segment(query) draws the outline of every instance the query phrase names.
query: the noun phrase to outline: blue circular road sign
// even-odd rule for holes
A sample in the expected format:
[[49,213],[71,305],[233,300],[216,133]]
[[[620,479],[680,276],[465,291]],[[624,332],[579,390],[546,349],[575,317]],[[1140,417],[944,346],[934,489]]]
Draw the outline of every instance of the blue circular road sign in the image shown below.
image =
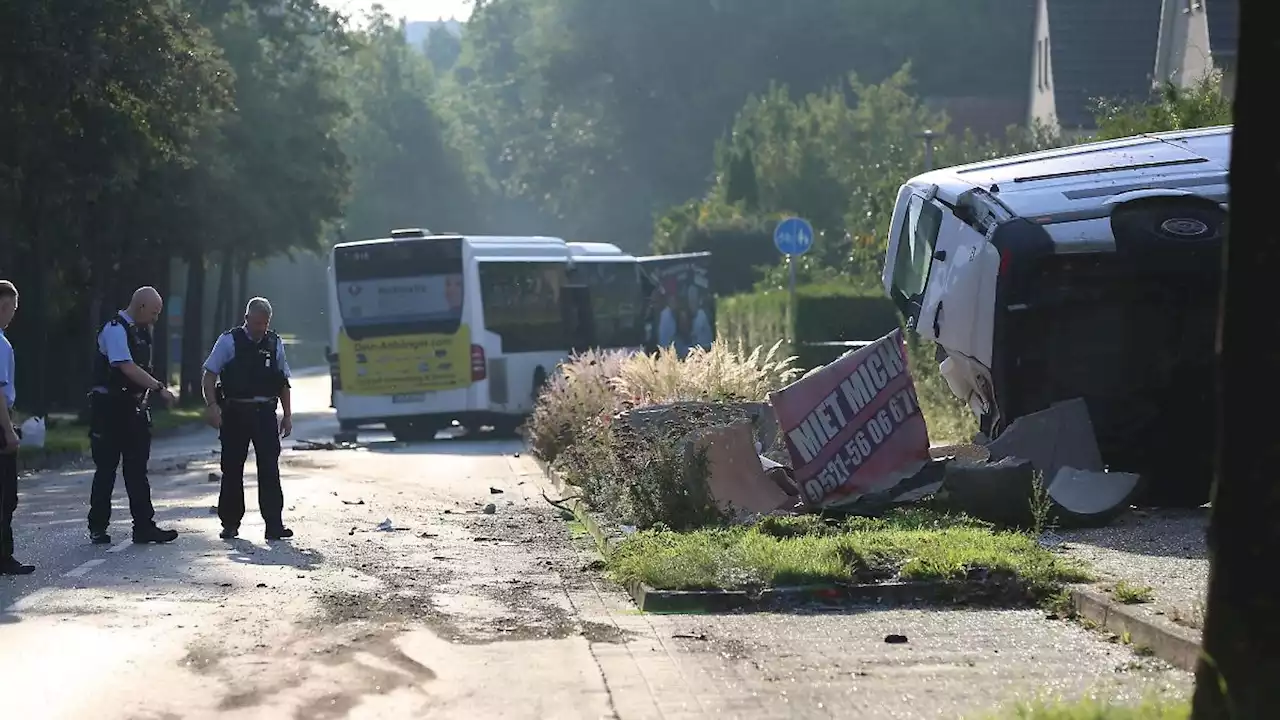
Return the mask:
[[782,254],[792,256],[805,254],[812,246],[814,239],[814,232],[810,223],[802,218],[792,217],[784,220],[777,225],[774,232],[774,241],[777,248]]

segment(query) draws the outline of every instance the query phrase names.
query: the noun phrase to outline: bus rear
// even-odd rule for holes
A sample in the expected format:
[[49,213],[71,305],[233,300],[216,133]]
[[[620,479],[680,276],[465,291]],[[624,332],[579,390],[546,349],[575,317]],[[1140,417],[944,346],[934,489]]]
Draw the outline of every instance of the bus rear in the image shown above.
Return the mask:
[[342,243],[332,250],[330,269],[331,335],[335,362],[333,404],[344,431],[382,423],[399,438],[429,439],[458,416],[479,405],[480,388],[475,386],[486,377],[483,354],[473,358],[472,328],[480,310],[475,288],[466,281],[466,241],[461,237],[417,237]]

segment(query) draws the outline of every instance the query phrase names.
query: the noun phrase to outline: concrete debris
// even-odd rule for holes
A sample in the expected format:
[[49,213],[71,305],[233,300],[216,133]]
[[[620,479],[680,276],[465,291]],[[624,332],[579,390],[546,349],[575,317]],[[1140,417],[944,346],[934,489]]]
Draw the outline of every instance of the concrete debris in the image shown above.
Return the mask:
[[795,505],[795,498],[787,493],[766,475],[753,441],[753,423],[745,418],[726,426],[707,428],[690,434],[683,445],[687,463],[692,463],[692,454],[699,449],[705,450],[708,464],[708,485],[712,495],[723,509],[753,513],[766,512]]
[[307,439],[299,439],[294,442],[293,450],[329,450],[352,449],[358,448],[358,444],[351,441],[334,442],[326,441],[319,441]]
[[484,505],[482,511],[484,514],[493,515],[496,511],[496,505],[493,503],[489,503]]

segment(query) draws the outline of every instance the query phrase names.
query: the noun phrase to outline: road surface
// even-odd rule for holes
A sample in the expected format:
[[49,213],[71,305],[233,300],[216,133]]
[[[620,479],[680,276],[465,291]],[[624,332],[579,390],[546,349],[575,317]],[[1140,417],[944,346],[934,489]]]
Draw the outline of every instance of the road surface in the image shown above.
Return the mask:
[[[286,451],[282,458],[287,522],[298,534],[291,542],[265,543],[256,509],[252,459],[247,468],[249,514],[237,541],[217,538],[214,431],[207,430],[157,442],[151,473],[159,521],[183,533],[171,546],[130,545],[123,487],[118,485],[112,547],[91,546],[83,535],[90,470],[45,473],[24,478],[17,522],[22,558],[40,566],[35,576],[0,579],[0,716],[17,720],[122,720],[410,718],[801,718],[816,717],[913,718],[959,717],[1021,697],[1098,692],[1131,698],[1157,688],[1186,691],[1188,677],[1068,622],[1048,622],[1040,612],[902,610],[716,617],[641,615],[597,570],[586,545],[541,497],[544,479],[516,441],[445,439],[406,446],[374,435],[358,450]],[[296,382],[298,437],[329,438],[338,427],[328,410],[328,380],[320,374]],[[907,644],[884,644],[888,633],[907,635]]]

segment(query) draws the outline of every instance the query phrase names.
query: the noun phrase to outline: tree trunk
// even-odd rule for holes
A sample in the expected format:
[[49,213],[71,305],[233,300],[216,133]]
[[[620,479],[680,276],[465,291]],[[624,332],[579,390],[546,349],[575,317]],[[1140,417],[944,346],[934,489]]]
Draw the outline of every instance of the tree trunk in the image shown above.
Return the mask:
[[186,296],[184,302],[180,383],[180,399],[184,405],[195,405],[201,401],[201,368],[205,353],[203,329],[205,288],[205,265],[203,253],[199,248],[186,251],[184,260],[187,264]]
[[249,275],[250,261],[248,253],[243,253],[237,260],[236,273],[236,277],[238,284],[238,302],[242,304],[246,303],[251,296],[251,292],[249,286]]
[[[171,382],[170,362],[171,332],[170,313],[164,311],[158,319],[154,332],[155,350],[154,357],[155,377],[166,384]],[[155,287],[162,297],[167,301],[170,296],[172,271],[170,257],[170,251],[167,246],[163,246],[155,251]]]
[[1277,326],[1267,294],[1274,283],[1274,269],[1280,260],[1280,228],[1273,217],[1271,188],[1280,159],[1265,104],[1271,95],[1266,61],[1273,64],[1280,46],[1259,2],[1240,2],[1240,56],[1230,174],[1231,231],[1224,254],[1223,302],[1220,308],[1218,382],[1219,393],[1216,483],[1209,533],[1211,568],[1201,659],[1197,669],[1193,713],[1195,720],[1218,720],[1275,717],[1280,704],[1280,591],[1270,585],[1280,550],[1280,487],[1277,483],[1280,449],[1273,426],[1263,414],[1280,402],[1280,386],[1268,374],[1280,365],[1280,347],[1258,342]]
[[219,267],[219,279],[217,303],[217,329],[221,331],[231,327],[235,324],[234,319],[234,309],[236,304],[233,298],[235,262],[234,254],[231,249],[225,249],[222,254]]

